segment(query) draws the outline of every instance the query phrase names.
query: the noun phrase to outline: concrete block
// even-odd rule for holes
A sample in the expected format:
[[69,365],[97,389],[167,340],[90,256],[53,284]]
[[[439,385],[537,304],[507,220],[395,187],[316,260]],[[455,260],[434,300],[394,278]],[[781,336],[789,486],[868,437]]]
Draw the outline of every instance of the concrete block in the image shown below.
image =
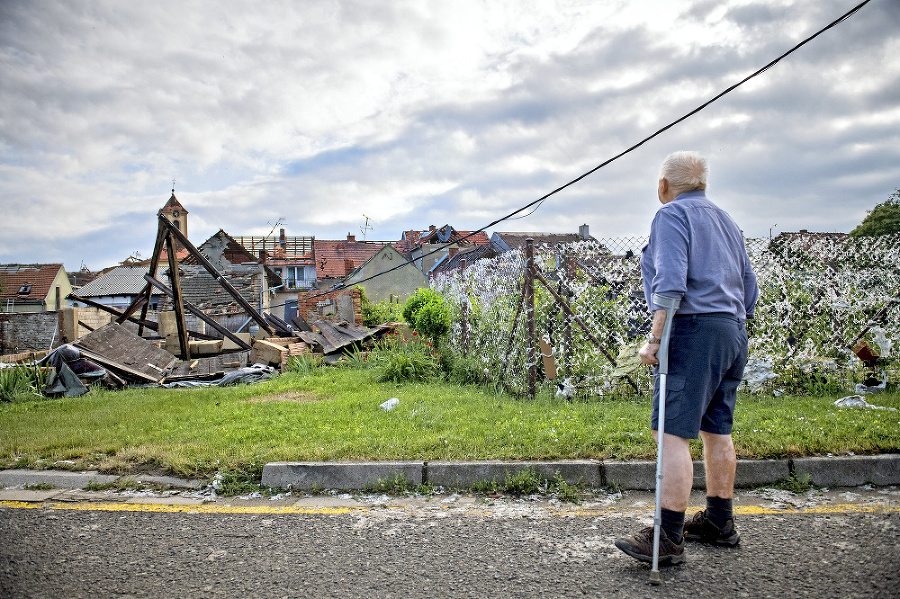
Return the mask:
[[[222,351],[227,351],[241,349],[234,341],[227,337],[223,339]],[[236,336],[245,342],[248,346],[252,344],[251,333],[235,333]]]
[[837,487],[849,487],[870,483],[878,485],[900,484],[900,457],[896,454],[885,455],[864,456],[815,457],[793,459],[793,468],[796,476],[809,475],[812,483],[818,486]]
[[78,330],[79,332],[78,319],[78,308],[64,308],[59,311],[60,312],[62,343],[73,343],[79,339]]
[[249,360],[251,364],[259,363],[276,366],[280,366],[283,359],[283,354],[287,353],[287,348],[280,345],[263,340],[256,340],[252,347]]
[[763,486],[788,479],[790,475],[790,460],[738,460],[735,487],[750,488]]
[[37,491],[10,489],[0,489],[0,501],[11,501],[29,503],[42,503],[52,499],[60,494],[60,489],[51,490]]
[[378,484],[379,480],[392,482],[397,475],[402,476],[409,484],[420,485],[423,481],[424,462],[412,461],[387,461],[383,462],[340,462],[332,463],[310,462],[274,462],[266,464],[263,469],[261,484],[275,488],[305,490],[314,488],[327,489],[363,489],[370,485]]
[[623,489],[636,490],[655,490],[656,461],[604,461],[601,466],[602,482],[604,486],[614,485]]
[[8,487],[43,484],[47,484],[60,489],[82,489],[90,483],[103,484],[115,482],[119,477],[114,475],[102,475],[95,471],[76,472],[49,470],[40,471],[11,469],[0,471],[0,485]]
[[213,341],[215,340],[203,340],[199,341],[189,341],[190,351],[191,358],[198,357],[216,355],[222,352],[223,340]]
[[157,317],[158,325],[158,333],[160,337],[165,338],[173,337],[177,341],[178,336],[176,312],[173,310],[160,312]]
[[589,487],[600,487],[600,463],[594,460],[562,460],[560,461],[498,461],[452,462],[433,461],[427,463],[427,482],[439,486],[454,488],[470,488],[475,482],[496,480],[499,484],[506,480],[507,475],[512,476],[527,468],[535,468],[545,479],[555,480],[558,472],[560,477],[569,484],[583,484]]

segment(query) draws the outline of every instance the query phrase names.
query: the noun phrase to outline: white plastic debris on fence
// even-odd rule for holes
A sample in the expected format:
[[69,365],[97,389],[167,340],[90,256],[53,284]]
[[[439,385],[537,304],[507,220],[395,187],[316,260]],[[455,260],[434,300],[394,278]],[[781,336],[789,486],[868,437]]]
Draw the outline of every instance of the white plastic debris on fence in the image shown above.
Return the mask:
[[555,394],[558,397],[566,399],[571,399],[574,395],[574,386],[569,378],[567,378],[562,382],[557,384],[557,388]]
[[862,408],[884,410],[897,411],[897,409],[892,407],[878,406],[870,404],[860,395],[851,395],[835,401],[834,404],[839,407],[845,407]]
[[879,327],[873,327],[871,330],[876,344],[880,350],[880,356],[883,358],[887,358],[890,356],[893,344],[892,340],[887,337],[884,329]]
[[399,403],[399,398],[392,398],[379,405],[385,411],[389,411],[395,408]]
[[777,378],[773,370],[773,363],[765,360],[750,358],[747,362],[744,371],[743,379],[747,384],[751,393],[757,393],[767,388],[768,384]]

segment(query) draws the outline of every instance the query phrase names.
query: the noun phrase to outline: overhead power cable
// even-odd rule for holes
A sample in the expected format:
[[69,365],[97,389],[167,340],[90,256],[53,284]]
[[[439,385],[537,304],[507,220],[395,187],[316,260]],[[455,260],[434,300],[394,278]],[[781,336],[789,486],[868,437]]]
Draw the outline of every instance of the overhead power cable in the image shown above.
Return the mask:
[[[450,243],[423,254],[421,258],[443,251],[451,245],[467,239],[517,215],[532,207],[537,206],[552,196],[577,183],[596,172],[639,148],[668,130],[686,120],[754,78],[765,72],[785,58],[827,31],[835,27],[852,16],[872,0],[865,0],[853,8],[762,67],[677,119],[671,122],[624,150],[575,178],[512,212]],[[405,263],[356,282],[352,285],[358,285],[403,267]],[[310,300],[349,286],[341,284],[328,291],[308,297]]]

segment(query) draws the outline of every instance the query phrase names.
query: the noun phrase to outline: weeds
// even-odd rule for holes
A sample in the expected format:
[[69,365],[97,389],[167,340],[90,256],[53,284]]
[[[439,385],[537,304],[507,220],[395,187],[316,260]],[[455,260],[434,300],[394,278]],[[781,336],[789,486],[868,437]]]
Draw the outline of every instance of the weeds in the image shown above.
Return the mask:
[[814,486],[811,481],[811,476],[805,473],[799,475],[795,472],[792,472],[789,478],[783,481],[771,485],[772,488],[788,491],[797,494],[803,494],[814,488]]
[[106,491],[117,491],[119,492],[128,490],[135,491],[141,491],[146,488],[143,484],[135,482],[131,477],[123,477],[113,481],[104,483],[100,483],[92,480],[84,486],[84,490],[93,492]]
[[399,334],[384,338],[370,355],[378,371],[378,381],[398,383],[437,380],[442,375],[441,356],[434,351],[430,342],[421,340],[418,335],[414,333],[413,339],[405,342]]
[[396,473],[392,479],[383,479],[379,478],[376,482],[366,485],[364,491],[371,493],[383,493],[391,495],[404,495],[414,490],[417,486],[406,479],[405,475],[401,473]]
[[297,356],[292,356],[288,359],[285,367],[285,371],[299,374],[302,376],[308,375],[323,364],[323,357],[308,353]]
[[547,479],[534,467],[527,467],[512,474],[507,471],[504,483],[498,483],[496,479],[475,481],[472,486],[472,491],[481,495],[493,495],[503,493],[516,496],[524,496],[538,494],[555,494],[560,501],[574,503],[578,503],[579,486],[567,483],[557,471],[553,480]]
[[10,368],[0,368],[0,401],[9,402],[14,402],[32,399],[40,396],[40,389],[45,378],[41,376],[41,371],[32,369],[23,365],[17,365]]
[[38,483],[34,484],[28,484],[24,485],[24,490],[37,491],[51,490],[57,488],[53,485],[48,483]]

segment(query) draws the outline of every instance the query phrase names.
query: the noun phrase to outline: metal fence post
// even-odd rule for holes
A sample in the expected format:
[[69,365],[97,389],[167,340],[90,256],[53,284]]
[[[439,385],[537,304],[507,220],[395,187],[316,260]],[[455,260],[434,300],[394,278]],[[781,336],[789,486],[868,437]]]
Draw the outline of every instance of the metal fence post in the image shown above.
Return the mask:
[[528,377],[528,399],[534,399],[536,395],[536,355],[535,340],[536,336],[535,315],[534,279],[535,273],[533,239],[529,237],[525,241],[525,256],[526,260],[524,289],[526,296],[525,300],[527,329],[527,355]]

